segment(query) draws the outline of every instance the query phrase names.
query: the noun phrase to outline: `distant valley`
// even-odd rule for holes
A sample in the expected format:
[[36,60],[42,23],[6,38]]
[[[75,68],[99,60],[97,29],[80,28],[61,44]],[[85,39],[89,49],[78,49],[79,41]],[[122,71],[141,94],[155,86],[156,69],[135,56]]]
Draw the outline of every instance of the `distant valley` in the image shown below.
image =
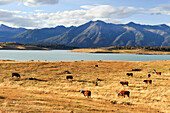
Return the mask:
[[17,28],[13,28],[3,25],[0,26],[0,42],[8,42],[29,43],[46,43],[59,44],[77,47],[87,48],[88,47],[99,47],[120,46],[134,46],[139,47],[148,46],[155,47],[170,46],[170,27],[164,24],[158,25],[142,25],[131,22],[127,24],[116,24],[106,23],[102,21],[91,21],[89,22],[84,24],[77,27],[73,26],[69,27],[61,26],[57,26],[54,28],[31,29]]

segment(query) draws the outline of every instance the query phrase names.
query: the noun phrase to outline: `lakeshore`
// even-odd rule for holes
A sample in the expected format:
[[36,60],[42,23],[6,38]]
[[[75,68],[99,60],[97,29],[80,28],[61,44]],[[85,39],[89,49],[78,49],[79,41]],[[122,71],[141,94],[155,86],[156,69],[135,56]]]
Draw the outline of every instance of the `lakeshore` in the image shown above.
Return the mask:
[[109,53],[124,54],[136,54],[151,55],[170,55],[170,52],[160,51],[150,51],[142,49],[129,50],[123,49],[125,50],[108,50],[108,47],[107,49],[105,48],[98,48],[100,49],[96,48],[98,49],[88,48],[86,49],[74,49],[69,52],[73,52],[88,53]]

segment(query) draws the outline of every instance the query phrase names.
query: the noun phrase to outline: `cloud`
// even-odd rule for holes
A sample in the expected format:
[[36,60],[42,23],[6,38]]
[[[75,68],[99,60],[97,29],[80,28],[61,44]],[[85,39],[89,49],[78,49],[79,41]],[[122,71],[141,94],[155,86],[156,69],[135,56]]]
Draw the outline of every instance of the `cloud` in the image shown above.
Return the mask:
[[58,25],[62,25],[69,26],[73,25],[77,26],[92,20],[102,20],[106,22],[115,23],[122,23],[122,20],[120,19],[126,18],[138,13],[140,9],[139,9],[132,7],[115,7],[108,5],[100,5],[98,6],[81,6],[82,9],[79,10],[67,11],[52,13],[42,13],[44,12],[35,13],[33,17],[38,18],[36,19],[41,18],[43,22],[41,23],[47,23],[43,25],[45,27],[53,25],[53,26]]
[[164,5],[154,8],[150,9],[147,11],[153,15],[170,15],[170,4],[166,4],[168,5]]
[[[118,24],[123,23],[128,23],[123,20],[134,15],[143,15],[147,14],[160,15],[170,15],[170,11],[169,6],[162,6],[150,9],[139,8],[131,7],[115,7],[108,5],[89,6],[85,5],[87,6],[81,6],[81,9],[77,10],[67,11],[52,13],[44,13],[44,12],[40,10],[36,10],[32,13],[28,13],[20,11],[16,11],[0,10],[0,22],[3,23],[1,22],[7,23],[11,25],[20,27],[24,27],[29,28],[27,27],[37,28],[50,27],[54,27],[58,25],[73,26],[71,25],[77,26],[85,23],[92,20],[94,21],[97,20],[101,20],[106,22]],[[36,1],[34,0],[29,0],[32,1]],[[32,3],[35,5],[35,3],[31,2]],[[48,0],[45,2],[50,1]]]
[[23,5],[30,6],[34,6],[47,5],[53,5],[58,3],[60,1],[58,0],[23,0],[21,1],[25,4]]
[[47,5],[54,5],[58,3],[60,1],[58,0],[0,0],[0,5],[4,5],[9,4],[13,2],[17,2],[22,3],[27,6],[34,6]]
[[11,26],[16,27],[21,27],[34,28],[36,27],[41,23],[35,20],[33,19],[35,18],[29,17],[25,17],[17,14],[24,14],[27,12],[16,11],[12,11],[4,10],[0,9],[0,18],[1,16],[0,20],[0,24],[1,23]]
[[16,1],[14,0],[0,0],[0,5],[5,5],[11,3]]

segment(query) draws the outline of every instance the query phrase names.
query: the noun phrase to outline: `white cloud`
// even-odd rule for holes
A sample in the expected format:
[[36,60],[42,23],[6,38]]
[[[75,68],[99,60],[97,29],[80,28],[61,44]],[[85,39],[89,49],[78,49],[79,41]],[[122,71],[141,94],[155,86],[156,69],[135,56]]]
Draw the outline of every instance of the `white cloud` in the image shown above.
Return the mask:
[[12,11],[4,10],[0,9],[0,18],[1,16],[0,21],[1,24],[5,24],[13,27],[22,27],[33,28],[38,26],[40,22],[39,22],[35,20],[31,17],[25,17],[17,14],[25,14],[25,12],[16,11]]
[[148,10],[149,12],[150,13],[156,15],[170,15],[170,4],[166,4],[168,5],[164,5],[154,8]]
[[58,0],[23,0],[21,1],[25,4],[23,5],[29,6],[33,6],[46,5],[53,5],[58,3],[60,1]]
[[106,22],[115,23],[122,23],[122,20],[120,19],[128,17],[137,13],[139,9],[131,7],[113,7],[109,5],[101,5],[99,6],[81,6],[82,9],[78,10],[68,11],[52,13],[48,14],[49,13],[41,13],[43,12],[36,13],[35,12],[34,17],[38,19],[42,19],[43,22],[41,22],[46,24],[44,24],[45,26],[43,27],[47,27],[53,25],[53,26],[60,25],[70,26],[73,25],[77,26],[92,20],[102,20]]
[[58,3],[60,1],[58,0],[0,0],[0,5],[5,5],[13,2],[17,2],[22,3],[27,6],[34,6],[47,5],[53,5]]
[[17,0],[0,0],[0,5],[5,5],[16,1]]
[[[28,13],[20,11],[16,11],[0,10],[0,22],[3,23],[1,22],[7,23],[14,26],[23,27],[41,28],[46,27],[54,27],[58,25],[73,26],[71,25],[77,26],[85,23],[92,20],[94,21],[97,20],[102,20],[106,22],[118,24],[122,23],[126,23],[122,20],[125,18],[130,17],[134,15],[141,14],[156,14],[160,13],[164,15],[170,15],[170,11],[168,6],[162,6],[150,9],[139,8],[131,7],[115,7],[108,5],[100,5],[98,6],[81,6],[81,9],[77,10],[67,11],[52,13],[44,13],[44,12],[40,10],[35,10],[32,15],[32,13]],[[35,1],[36,0],[29,0],[31,1]],[[36,1],[37,3],[38,1],[38,0]],[[50,0],[46,0],[48,1]]]

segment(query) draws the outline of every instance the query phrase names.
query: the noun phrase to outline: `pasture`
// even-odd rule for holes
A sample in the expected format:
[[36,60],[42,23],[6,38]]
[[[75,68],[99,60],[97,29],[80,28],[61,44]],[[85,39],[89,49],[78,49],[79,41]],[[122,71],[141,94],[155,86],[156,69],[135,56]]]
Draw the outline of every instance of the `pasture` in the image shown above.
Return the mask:
[[[68,62],[62,61],[51,62],[45,61],[0,61],[0,112],[47,112],[70,113],[108,113],[112,112],[127,113],[141,113],[146,112],[150,113],[163,112],[170,112],[170,61],[153,61],[139,62],[117,61],[72,61]],[[130,91],[130,97],[117,96],[120,91],[124,90]],[[86,98],[79,90],[91,90],[91,98]],[[22,78],[13,77],[12,79],[12,73],[19,73]],[[120,81],[128,81],[128,86],[120,84]],[[148,80],[152,80],[152,84],[147,84],[142,80]],[[156,75],[153,70],[154,69],[157,71],[161,72],[161,75]],[[66,79],[66,76],[73,76],[73,79]],[[131,76],[127,76],[126,73],[133,73],[133,77]],[[142,69],[139,71],[132,71],[132,69]],[[148,73],[152,74],[150,78],[148,78]]]

